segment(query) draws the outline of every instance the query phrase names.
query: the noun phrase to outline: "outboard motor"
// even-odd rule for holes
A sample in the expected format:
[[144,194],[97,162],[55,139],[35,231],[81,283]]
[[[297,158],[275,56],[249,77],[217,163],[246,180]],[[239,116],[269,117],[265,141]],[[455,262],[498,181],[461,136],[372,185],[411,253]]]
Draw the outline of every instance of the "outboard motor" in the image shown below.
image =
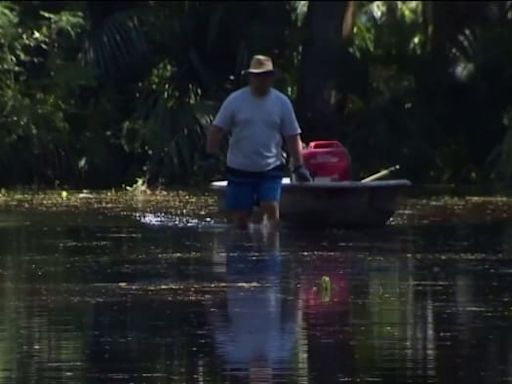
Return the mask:
[[309,170],[315,181],[325,182],[326,181],[344,181],[351,180],[352,177],[350,156],[346,148],[339,141],[316,141],[309,143],[307,148],[303,151],[303,155],[305,166]]

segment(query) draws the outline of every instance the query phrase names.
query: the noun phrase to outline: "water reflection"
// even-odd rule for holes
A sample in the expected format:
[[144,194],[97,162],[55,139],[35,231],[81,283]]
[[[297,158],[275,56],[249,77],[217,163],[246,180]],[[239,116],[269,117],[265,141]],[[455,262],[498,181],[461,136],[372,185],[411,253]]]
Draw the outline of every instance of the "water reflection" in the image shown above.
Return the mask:
[[249,383],[270,383],[289,371],[293,361],[295,346],[297,342],[297,301],[291,291],[287,292],[282,279],[282,258],[280,254],[278,232],[265,233],[253,231],[248,239],[244,235],[234,236],[225,244],[225,249],[215,249],[216,254],[225,253],[225,269],[224,278],[228,285],[224,296],[217,302],[211,318],[215,337],[216,350],[224,365],[225,373],[228,377],[245,377]]
[[301,232],[283,229],[280,233],[234,233],[220,229],[161,226],[132,220],[124,216],[99,217],[82,214],[10,215],[15,219],[0,227],[0,383],[251,383],[300,383],[323,384],[345,382],[419,383],[428,382],[465,383],[508,383],[512,375],[512,245],[508,226],[472,225],[438,225],[422,227],[393,227],[374,232]]
[[[307,369],[303,375],[312,377],[312,382],[331,383],[352,377],[354,370],[354,362],[353,339],[351,325],[350,286],[349,282],[350,262],[347,251],[340,251],[314,255],[311,260],[302,270],[300,296],[302,315],[302,334],[303,338],[301,344],[303,354],[307,363]],[[330,361],[327,365],[326,360]]]

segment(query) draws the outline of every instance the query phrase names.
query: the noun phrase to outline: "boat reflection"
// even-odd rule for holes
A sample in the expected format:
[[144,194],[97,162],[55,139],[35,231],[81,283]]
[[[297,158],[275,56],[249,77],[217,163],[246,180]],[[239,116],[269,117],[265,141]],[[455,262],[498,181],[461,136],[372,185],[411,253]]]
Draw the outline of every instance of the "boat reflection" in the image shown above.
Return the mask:
[[[226,296],[217,300],[211,318],[217,354],[221,359],[228,381],[235,378],[252,383],[271,383],[285,380],[301,383],[332,383],[354,380],[395,380],[399,374],[412,379],[435,376],[432,297],[430,293],[416,302],[414,291],[414,266],[410,261],[372,257],[371,246],[364,255],[357,254],[351,247],[340,247],[336,250],[317,252],[304,251],[281,254],[279,232],[266,237],[234,236],[229,240],[219,238],[215,266],[227,283]],[[386,239],[391,252],[402,247],[397,239],[392,236]],[[297,241],[282,235],[284,250],[294,249],[284,243]],[[411,364],[416,367],[421,366],[421,371],[410,369]]]

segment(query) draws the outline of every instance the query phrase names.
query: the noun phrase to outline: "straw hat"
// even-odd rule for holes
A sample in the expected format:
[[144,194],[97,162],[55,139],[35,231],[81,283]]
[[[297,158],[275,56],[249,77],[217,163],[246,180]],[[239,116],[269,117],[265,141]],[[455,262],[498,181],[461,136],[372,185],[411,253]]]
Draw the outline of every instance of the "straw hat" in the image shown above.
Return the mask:
[[254,55],[250,63],[250,67],[244,72],[256,74],[267,73],[271,73],[275,72],[272,60],[271,58],[266,56],[260,55]]

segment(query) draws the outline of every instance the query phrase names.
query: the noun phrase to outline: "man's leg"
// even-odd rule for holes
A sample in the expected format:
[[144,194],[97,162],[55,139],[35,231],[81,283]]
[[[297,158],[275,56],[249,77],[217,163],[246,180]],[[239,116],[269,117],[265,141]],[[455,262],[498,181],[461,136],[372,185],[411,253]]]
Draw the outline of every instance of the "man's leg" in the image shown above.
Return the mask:
[[225,204],[229,215],[229,219],[236,228],[243,230],[247,229],[251,215],[254,202],[254,188],[252,184],[248,182],[229,181],[226,191],[226,199]]
[[273,179],[268,179],[261,182],[258,189],[258,195],[260,202],[260,208],[262,212],[263,216],[266,216],[269,223],[273,228],[278,224],[280,216],[279,213],[279,203],[281,195],[281,186],[282,180],[279,178],[271,178]]
[[279,203],[275,201],[262,201],[261,206],[262,216],[265,216],[269,222],[278,222],[279,220]]
[[265,213],[262,211],[261,204],[259,199],[258,190],[258,185],[260,184],[256,184],[255,189],[255,199],[253,207],[252,215],[251,220],[252,224],[258,226],[262,224],[264,220]]
[[231,222],[236,229],[243,230],[247,230],[248,228],[251,215],[249,212],[241,211],[233,211],[230,216],[230,218]]
[[263,221],[264,217],[264,213],[263,213],[259,203],[253,208],[251,219],[252,224],[257,225],[261,225]]

